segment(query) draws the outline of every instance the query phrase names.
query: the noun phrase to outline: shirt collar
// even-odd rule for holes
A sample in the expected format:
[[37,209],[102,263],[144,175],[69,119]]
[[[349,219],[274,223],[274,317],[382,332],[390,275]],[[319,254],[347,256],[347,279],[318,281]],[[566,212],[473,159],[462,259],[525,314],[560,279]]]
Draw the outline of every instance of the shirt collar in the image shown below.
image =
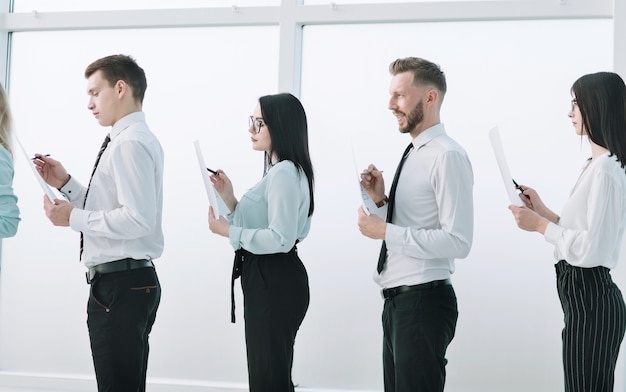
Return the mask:
[[427,144],[432,140],[439,136],[445,134],[445,128],[443,123],[439,123],[425,130],[418,135],[412,142],[416,150]]
[[115,137],[132,124],[136,122],[145,122],[145,113],[140,111],[138,112],[134,112],[127,115],[118,120],[113,126],[111,130],[110,135],[111,139],[115,138]]

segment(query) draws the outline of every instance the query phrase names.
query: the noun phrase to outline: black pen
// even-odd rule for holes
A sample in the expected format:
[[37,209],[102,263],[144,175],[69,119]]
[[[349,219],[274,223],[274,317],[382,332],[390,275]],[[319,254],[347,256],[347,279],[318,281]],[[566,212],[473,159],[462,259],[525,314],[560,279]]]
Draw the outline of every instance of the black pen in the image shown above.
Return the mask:
[[217,172],[209,168],[207,168],[208,171],[215,175],[219,175],[219,172]]
[[524,192],[524,190],[513,178],[512,180],[516,189],[518,189],[526,198],[530,200],[530,197],[522,192]]
[[37,156],[33,158],[31,158],[31,160],[40,159],[42,157],[48,157],[52,154],[47,154],[43,155]]

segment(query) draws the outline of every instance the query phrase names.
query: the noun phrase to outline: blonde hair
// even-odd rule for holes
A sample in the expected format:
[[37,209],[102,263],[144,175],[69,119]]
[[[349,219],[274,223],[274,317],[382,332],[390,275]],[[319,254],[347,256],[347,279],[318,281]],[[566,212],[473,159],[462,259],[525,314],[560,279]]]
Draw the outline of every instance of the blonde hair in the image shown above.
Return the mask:
[[0,83],[0,144],[12,155],[11,143],[12,141],[11,137],[12,125],[12,118],[8,101],[8,97],[6,91]]

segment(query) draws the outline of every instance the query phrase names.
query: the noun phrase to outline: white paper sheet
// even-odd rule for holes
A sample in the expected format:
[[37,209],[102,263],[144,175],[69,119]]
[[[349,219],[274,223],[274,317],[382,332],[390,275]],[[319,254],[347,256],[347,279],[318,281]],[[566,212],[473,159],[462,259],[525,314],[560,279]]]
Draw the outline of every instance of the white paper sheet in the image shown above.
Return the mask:
[[207,169],[200,146],[198,140],[194,141],[194,145],[201,174],[210,205],[213,209],[215,219],[218,219],[220,215],[220,207],[218,201],[218,196],[217,192],[210,179],[209,171]]
[[35,177],[44,193],[53,204],[54,200],[58,198],[54,192],[37,171],[32,161],[32,157],[28,155],[21,142],[17,136],[14,136],[27,162],[27,165],[30,166],[33,171]]
[[505,156],[498,127],[494,127],[489,132],[489,136],[496,159],[507,194],[511,203],[516,206],[522,206],[523,204],[514,185]]
[[359,193],[362,204],[362,208],[367,215],[370,215],[370,211],[365,202],[370,198],[367,193],[361,185],[361,172],[357,165],[357,161],[354,147],[354,143],[351,143],[352,152],[354,165],[354,168],[356,172],[357,180],[357,184],[359,189]]

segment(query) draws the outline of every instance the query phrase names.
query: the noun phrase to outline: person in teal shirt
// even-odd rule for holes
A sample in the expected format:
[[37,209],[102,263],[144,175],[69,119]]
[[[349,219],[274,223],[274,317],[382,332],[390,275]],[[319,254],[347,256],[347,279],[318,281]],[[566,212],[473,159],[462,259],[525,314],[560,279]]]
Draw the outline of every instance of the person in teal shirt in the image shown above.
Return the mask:
[[[240,275],[244,301],[244,315],[250,392],[294,392],[291,374],[295,337],[309,306],[309,288],[307,272],[297,253],[296,244],[304,239],[309,232],[314,207],[313,188],[313,169],[309,154],[307,122],[305,112],[299,100],[291,94],[284,93],[261,97],[250,119],[249,129],[253,150],[265,152],[265,169],[263,178],[238,200],[234,196],[232,183],[224,171],[218,170],[211,176],[211,180],[220,196],[231,211],[226,217],[214,218],[212,207],[209,211],[209,227],[212,232],[227,237],[235,250],[235,260],[231,284]],[[235,322],[233,301],[231,321]]]
[[0,84],[0,238],[6,238],[14,236],[17,233],[18,225],[20,221],[20,212],[17,203],[18,199],[13,190],[14,167],[11,146],[11,133],[12,119],[7,95],[3,87]]

